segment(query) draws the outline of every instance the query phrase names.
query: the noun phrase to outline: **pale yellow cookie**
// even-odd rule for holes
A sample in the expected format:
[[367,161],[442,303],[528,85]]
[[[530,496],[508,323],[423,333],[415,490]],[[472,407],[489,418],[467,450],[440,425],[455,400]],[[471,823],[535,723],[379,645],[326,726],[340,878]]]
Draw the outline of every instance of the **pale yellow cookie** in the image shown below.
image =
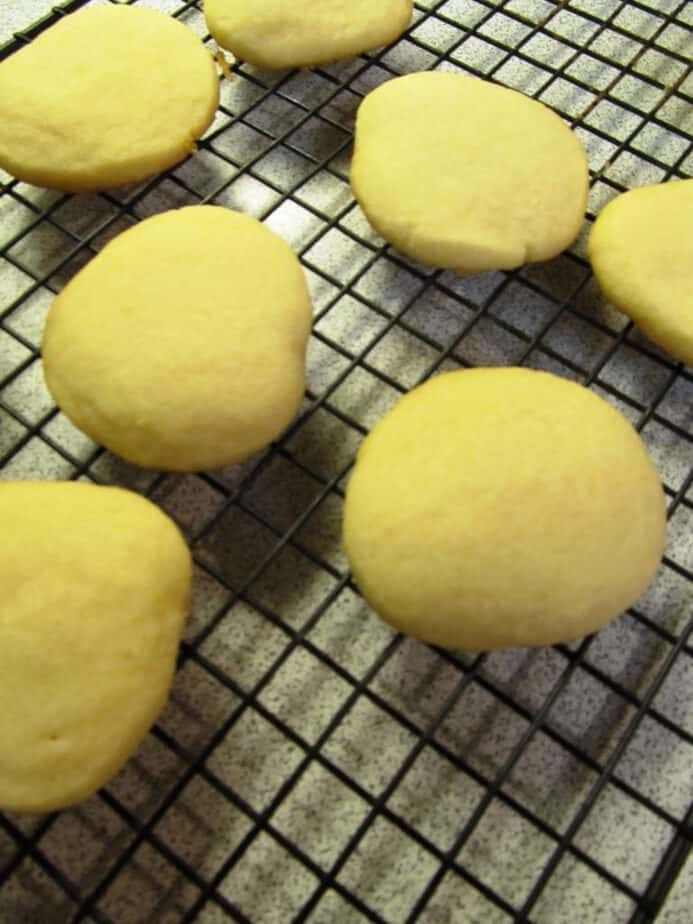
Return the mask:
[[114,452],[139,465],[172,470],[199,470],[233,464],[266,447],[292,420],[304,395],[306,347],[313,315],[303,269],[289,245],[255,219],[221,207],[193,206],[153,216],[118,236],[68,283],[49,309],[42,346],[45,380],[56,402],[75,425]]
[[163,708],[171,686],[184,617],[188,608],[191,580],[191,556],[177,528],[154,504],[127,490],[77,483],[0,483],[0,519],[5,537],[0,556],[0,810],[49,811],[69,806],[91,795],[111,778],[131,756]]
[[348,57],[392,42],[402,34],[411,20],[413,4],[410,0],[204,0],[204,13],[210,32],[217,42],[240,59],[267,68],[308,67]]
[[565,642],[595,632],[633,603],[647,587],[661,559],[665,538],[665,500],[659,478],[636,431],[613,407],[589,390],[551,374],[518,368],[468,370],[441,375],[406,395],[363,442],[347,491],[344,515],[344,543],[355,578],[366,600],[385,621],[404,633],[441,646],[474,651]]
[[585,212],[588,187],[588,170],[584,150],[576,136],[554,111],[520,93],[475,78],[443,72],[423,72],[392,79],[368,94],[358,109],[351,177],[352,191],[375,229],[404,254],[423,263],[464,273],[515,268],[526,263],[551,259],[569,246],[579,232]]
[[614,305],[634,320],[651,340],[684,363],[693,364],[693,179],[635,189],[618,196],[598,214],[589,239],[589,255],[596,278],[607,297]]
[[87,8],[64,18],[0,65],[0,166],[23,181],[67,191],[94,191],[138,181],[175,165],[195,150],[195,142],[212,122],[218,104],[219,86],[213,59],[195,33],[170,16],[142,7],[110,4]]

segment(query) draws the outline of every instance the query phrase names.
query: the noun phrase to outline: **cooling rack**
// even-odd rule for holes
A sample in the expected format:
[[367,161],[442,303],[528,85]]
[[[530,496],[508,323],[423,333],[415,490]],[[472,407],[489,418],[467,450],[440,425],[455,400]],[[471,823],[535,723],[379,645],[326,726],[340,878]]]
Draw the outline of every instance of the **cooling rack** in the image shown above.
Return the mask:
[[[0,176],[0,469],[3,478],[85,479],[128,486],[146,494],[179,521],[196,562],[195,596],[169,706],[134,758],[102,792],[73,810],[48,816],[0,815],[0,921],[4,924],[180,922],[312,922],[610,924],[691,921],[693,716],[693,373],[658,350],[603,300],[586,262],[586,236],[595,214],[621,190],[693,174],[693,7],[684,0],[537,0],[430,0],[416,3],[412,27],[394,46],[310,72],[268,72],[239,63],[222,86],[220,111],[192,160],[143,184],[94,196],[59,195]],[[668,500],[669,542],[656,581],[635,607],[596,636],[573,645],[464,657],[399,638],[368,611],[350,578],[338,538],[345,481],[363,435],[403,392],[441,370],[484,364],[520,364],[551,370],[587,385],[620,409],[638,428],[662,475]],[[292,243],[306,268],[315,307],[306,399],[297,420],[269,450],[237,468],[176,477],[129,467],[75,430],[55,408],[43,385],[39,346],[44,313],[60,287],[112,237],[139,219],[168,208],[204,201],[256,215]],[[364,94],[393,75],[430,68],[467,72],[515,88],[552,106],[574,126],[590,155],[591,189],[585,231],[570,251],[547,264],[465,278],[415,265],[374,235],[349,193],[348,170],[355,111]],[[185,22],[210,45],[199,2],[148,2]],[[3,59],[82,2],[69,2],[14,36],[0,50]]]

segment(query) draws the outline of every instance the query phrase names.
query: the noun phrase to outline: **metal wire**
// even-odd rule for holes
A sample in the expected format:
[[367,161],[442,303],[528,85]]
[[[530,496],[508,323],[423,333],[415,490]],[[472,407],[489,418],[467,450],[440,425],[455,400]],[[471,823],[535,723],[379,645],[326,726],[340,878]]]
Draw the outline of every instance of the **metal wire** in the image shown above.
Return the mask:
[[[65,477],[126,484],[150,496],[179,520],[194,553],[200,591],[182,648],[171,705],[127,769],[84,807],[39,819],[0,814],[0,908],[47,921],[387,921],[647,922],[677,911],[667,898],[686,865],[693,833],[690,785],[693,727],[689,709],[692,672],[693,375],[608,309],[594,284],[582,240],[551,264],[464,280],[408,262],[372,234],[348,193],[347,174],[355,108],[371,87],[405,70],[456,68],[513,87],[550,104],[574,127],[587,147],[592,167],[588,224],[607,200],[628,187],[692,175],[693,31],[687,2],[429,0],[416,5],[413,25],[396,45],[327,68],[271,74],[237,62],[223,89],[219,115],[191,161],[140,185],[87,198],[43,192],[6,176],[0,188],[0,341],[8,358],[0,366],[0,470],[4,477]],[[654,589],[615,626],[576,645],[471,658],[413,644],[379,626],[360,603],[339,548],[338,523],[344,484],[361,437],[394,399],[439,370],[489,363],[545,367],[590,386],[629,416],[656,457],[667,496],[671,539]],[[164,208],[209,201],[249,210],[289,238],[308,272],[316,308],[306,404],[294,423],[269,451],[232,470],[180,477],[134,470],[74,433],[46,396],[40,377],[40,323],[45,306],[68,278],[122,228]],[[84,2],[62,4],[0,49],[0,61]],[[209,40],[197,1],[166,8]],[[627,833],[629,813],[641,823],[636,847],[613,825],[605,837],[599,819],[615,813]],[[351,807],[334,816],[324,795],[305,800],[316,778]]]

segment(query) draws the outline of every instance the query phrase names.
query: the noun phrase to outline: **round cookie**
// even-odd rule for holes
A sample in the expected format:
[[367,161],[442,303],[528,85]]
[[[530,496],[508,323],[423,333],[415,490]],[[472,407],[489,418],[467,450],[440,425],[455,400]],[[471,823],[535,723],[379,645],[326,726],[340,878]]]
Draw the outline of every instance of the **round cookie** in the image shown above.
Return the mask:
[[296,413],[305,392],[305,353],[313,315],[301,264],[286,242],[255,219],[217,206],[193,206],[152,216],[117,237],[68,283],[49,309],[42,346],[45,381],[56,402],[73,423],[98,442],[135,464],[168,470],[191,471],[225,466],[244,459],[264,448],[285,429]]
[[205,0],[204,11],[209,31],[220,46],[229,50],[238,58],[265,68],[309,67],[352,56],[379,46],[389,44],[401,35],[411,20],[413,4],[410,0],[274,0]]
[[71,805],[93,794],[126,763],[165,705],[174,674],[177,653],[191,586],[191,556],[175,524],[152,503],[130,491],[79,483],[9,482],[0,485],[0,518],[6,538],[0,554],[0,810],[50,811]]
[[344,543],[353,573],[366,600],[386,622],[404,633],[433,644],[472,651],[551,644],[576,639],[599,629],[633,603],[649,583],[661,559],[665,538],[665,501],[659,478],[636,431],[616,410],[589,390],[551,374],[518,368],[464,370],[442,375],[411,391],[379,422],[363,443],[347,491],[343,523]]
[[110,5],[91,7],[65,17],[0,65],[0,166],[23,181],[72,192],[95,191],[138,181],[173,166],[195,151],[195,142],[212,122],[219,100],[219,83],[213,59],[197,36],[181,22],[156,11],[131,5]]
[[608,299],[637,323],[651,340],[684,363],[693,364],[693,178],[632,190],[616,197],[598,215],[589,237],[589,255],[596,278]]
[[514,268],[529,262],[548,260],[569,246],[578,234],[585,212],[588,188],[588,172],[585,154],[577,137],[552,110],[518,92],[474,78],[443,72],[423,72],[392,79],[368,94],[358,109],[351,177],[352,191],[375,230],[404,254],[422,263],[466,273]]

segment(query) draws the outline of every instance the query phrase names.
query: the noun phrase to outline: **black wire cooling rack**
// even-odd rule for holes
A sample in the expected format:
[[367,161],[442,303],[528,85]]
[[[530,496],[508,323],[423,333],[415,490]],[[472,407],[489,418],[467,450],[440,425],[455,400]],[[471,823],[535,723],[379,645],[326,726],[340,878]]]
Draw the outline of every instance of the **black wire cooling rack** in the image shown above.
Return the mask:
[[[71,811],[40,817],[0,814],[0,921],[4,924],[70,922],[389,922],[393,924],[691,922],[693,715],[693,374],[643,339],[600,295],[585,257],[586,231],[569,252],[546,264],[465,279],[412,264],[374,236],[348,191],[348,164],[356,108],[365,93],[394,74],[432,68],[465,71],[518,89],[552,106],[574,126],[590,155],[591,191],[586,230],[603,204],[628,187],[691,176],[693,169],[693,6],[683,0],[537,0],[431,0],[416,4],[412,27],[393,47],[320,69],[274,73],[236,64],[215,121],[191,161],[142,185],[93,196],[53,194],[0,175],[0,470],[3,478],[84,478],[122,484],[146,493],[179,521],[195,554],[196,593],[169,707],[127,767],[98,795]],[[638,427],[663,477],[669,506],[669,544],[657,580],[638,605],[597,636],[569,646],[465,658],[397,637],[368,612],[350,579],[338,538],[345,480],[362,436],[402,393],[438,370],[483,364],[522,364],[551,370],[588,385],[624,412]],[[296,247],[309,278],[316,311],[306,402],[290,430],[263,455],[224,471],[175,477],[131,468],[76,432],[54,407],[43,385],[39,349],[44,310],[68,278],[120,230],[154,212],[200,201],[219,203],[259,216]],[[178,17],[209,42],[199,2],[153,4]],[[82,2],[70,2],[17,36],[0,51],[6,57]]]

